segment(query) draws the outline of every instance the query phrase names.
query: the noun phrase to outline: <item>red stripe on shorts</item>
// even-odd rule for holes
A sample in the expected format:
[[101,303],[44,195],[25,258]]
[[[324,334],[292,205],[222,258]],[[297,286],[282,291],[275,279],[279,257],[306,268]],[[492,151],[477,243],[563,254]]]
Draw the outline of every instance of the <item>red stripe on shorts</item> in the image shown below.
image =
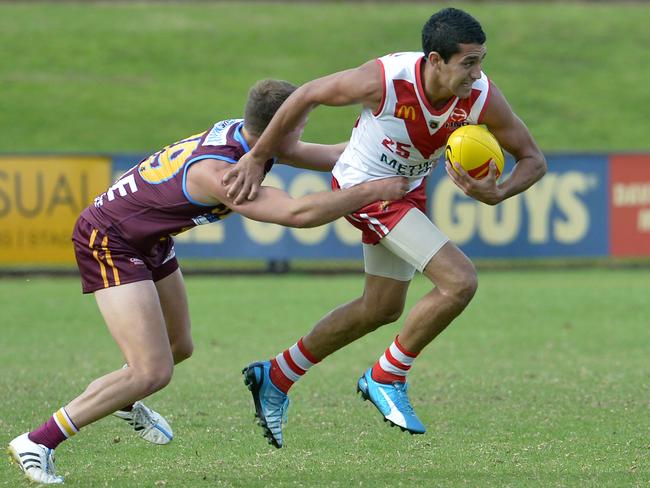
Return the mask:
[[[362,231],[362,242],[366,244],[377,244],[404,216],[409,211],[414,208],[418,209],[426,214],[426,195],[425,191],[426,183],[426,177],[419,186],[405,195],[401,200],[389,201],[377,201],[370,204],[345,217],[352,225]],[[341,188],[338,182],[333,176],[332,181],[332,189],[337,190]]]

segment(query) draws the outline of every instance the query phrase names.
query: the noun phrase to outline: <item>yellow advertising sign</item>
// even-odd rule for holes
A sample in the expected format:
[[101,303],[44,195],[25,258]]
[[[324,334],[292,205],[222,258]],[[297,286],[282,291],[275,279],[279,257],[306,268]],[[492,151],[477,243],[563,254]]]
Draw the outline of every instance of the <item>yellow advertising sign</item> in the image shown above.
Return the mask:
[[71,239],[74,223],[82,210],[110,185],[111,171],[111,161],[110,157],[85,156],[0,156],[0,264],[46,263],[51,264],[75,263]]

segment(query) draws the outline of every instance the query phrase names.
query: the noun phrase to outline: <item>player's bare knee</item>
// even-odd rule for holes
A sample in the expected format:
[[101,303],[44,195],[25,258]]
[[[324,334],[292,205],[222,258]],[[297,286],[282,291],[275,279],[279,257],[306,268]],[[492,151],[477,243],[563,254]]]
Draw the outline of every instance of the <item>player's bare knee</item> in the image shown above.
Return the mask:
[[478,287],[478,282],[476,273],[473,269],[466,272],[458,274],[453,281],[444,285],[440,290],[443,294],[459,306],[463,308],[469,304],[476,292]]
[[173,366],[160,371],[157,371],[149,376],[147,384],[148,395],[160,390],[169,384],[171,380],[173,373]]
[[462,281],[458,295],[459,299],[466,305],[471,301],[475,294],[478,288],[478,281],[476,273],[472,273],[464,278],[464,280]]
[[162,364],[151,368],[142,369],[132,368],[132,381],[136,384],[136,388],[143,397],[153,394],[168,385],[171,380],[173,373],[173,364]]
[[469,266],[462,270],[458,270],[453,276],[448,276],[443,283],[437,285],[438,291],[451,303],[462,309],[466,307],[472,299],[478,288],[478,280],[473,266]]
[[375,304],[367,306],[365,316],[366,327],[369,331],[377,329],[381,326],[395,322],[401,317],[404,308],[404,304],[394,304],[390,303],[388,304],[381,304],[379,305]]
[[403,306],[398,308],[392,308],[386,309],[381,311],[381,314],[379,318],[380,325],[390,324],[398,320],[401,316],[403,312]]
[[194,345],[191,339],[189,341],[185,341],[178,343],[172,345],[172,352],[175,364],[178,364],[183,361],[190,358],[192,356],[194,349]]

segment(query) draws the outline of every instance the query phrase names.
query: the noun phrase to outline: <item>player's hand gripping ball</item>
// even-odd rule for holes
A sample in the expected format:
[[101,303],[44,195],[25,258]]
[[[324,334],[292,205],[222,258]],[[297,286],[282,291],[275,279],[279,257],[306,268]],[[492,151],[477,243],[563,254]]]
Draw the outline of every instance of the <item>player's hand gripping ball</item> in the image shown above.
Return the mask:
[[476,125],[465,125],[455,130],[448,138],[445,154],[446,160],[453,164],[458,162],[472,178],[478,179],[482,179],[488,174],[490,161],[492,160],[496,163],[497,169],[497,179],[501,174],[504,167],[504,155],[502,149],[494,136],[487,129],[482,126]]

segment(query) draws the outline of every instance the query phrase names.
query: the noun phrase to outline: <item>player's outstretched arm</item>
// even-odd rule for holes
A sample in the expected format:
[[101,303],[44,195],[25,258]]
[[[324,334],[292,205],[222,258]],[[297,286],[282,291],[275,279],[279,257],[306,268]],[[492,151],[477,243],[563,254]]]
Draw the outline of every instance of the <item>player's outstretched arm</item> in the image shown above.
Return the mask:
[[280,161],[285,164],[300,168],[318,171],[330,172],[348,144],[347,141],[345,142],[333,145],[320,144],[298,141],[295,145],[279,153]]
[[283,191],[272,187],[264,186],[260,188],[258,198],[238,204],[228,197],[226,188],[220,181],[232,164],[214,159],[206,159],[196,163],[189,168],[186,179],[186,189],[191,200],[205,205],[225,204],[235,212],[251,219],[293,227],[314,227],[335,220],[377,200],[399,200],[409,191],[408,179],[401,177],[393,177],[370,181],[342,190],[318,192],[295,199]]
[[242,204],[246,199],[253,200],[257,196],[261,183],[265,161],[278,154],[280,145],[286,136],[298,128],[306,119],[309,112],[318,105],[342,106],[359,103],[376,108],[380,103],[383,92],[381,69],[375,61],[371,61],[357,68],[340,72],[308,82],[300,87],[284,102],[252,149],[240,159],[238,163],[225,174],[222,182],[227,188],[229,198],[232,198],[235,204]]
[[259,221],[279,224],[290,227],[306,228],[319,226],[351,213],[364,206],[378,200],[399,200],[408,192],[408,179],[401,177],[391,177],[379,180],[369,181],[346,189],[314,193],[298,198],[293,198],[284,191],[269,186],[261,186],[258,197],[253,201],[246,201],[241,204],[225,202],[232,210],[248,218]]

